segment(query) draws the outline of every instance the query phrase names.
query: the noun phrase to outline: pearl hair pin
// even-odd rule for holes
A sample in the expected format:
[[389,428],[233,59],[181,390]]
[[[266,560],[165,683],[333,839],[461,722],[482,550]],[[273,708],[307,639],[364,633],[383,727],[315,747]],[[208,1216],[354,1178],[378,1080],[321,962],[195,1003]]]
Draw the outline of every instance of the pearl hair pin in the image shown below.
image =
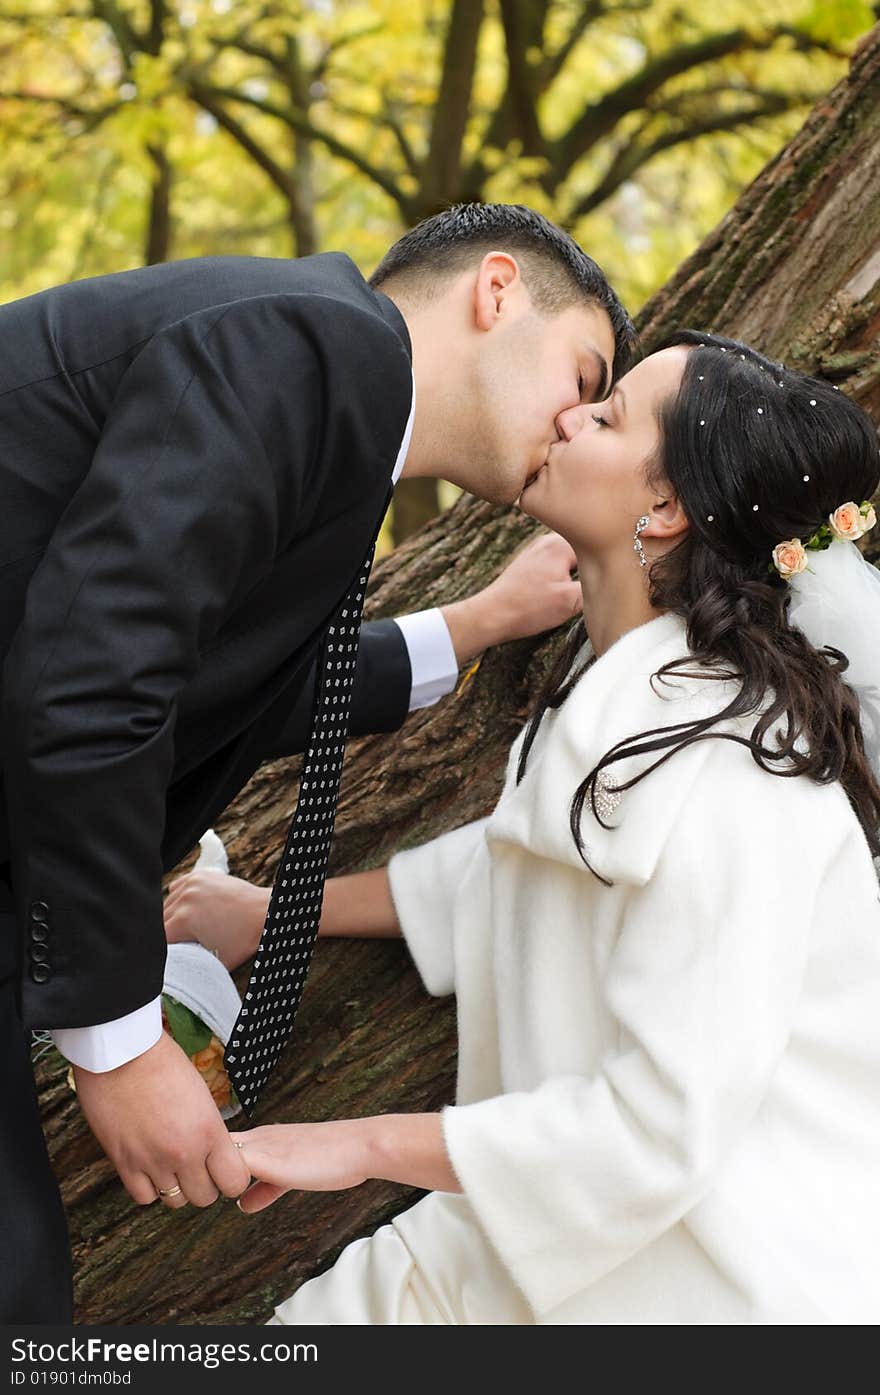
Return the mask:
[[[706,516],[706,520],[709,524],[715,521],[715,515],[711,514]],[[766,410],[762,407],[758,407],[755,412],[759,415],[764,415]],[[776,366],[776,371],[785,371],[785,366],[779,362]],[[802,478],[804,483],[810,482],[811,476],[805,473]],[[783,379],[777,379],[777,386],[783,389],[785,385]],[[817,404],[817,399],[809,399],[809,405],[815,407]],[[753,504],[752,512],[759,512],[759,504]],[[706,426],[706,419],[700,419],[699,424],[701,428]],[[723,346],[718,346],[723,354],[728,350]],[[642,551],[638,545],[640,541],[637,535],[636,542],[637,550]],[[745,361],[746,356],[740,352],[739,356],[741,360]],[[839,391],[838,385],[832,385],[834,391]],[[758,364],[761,371],[765,371],[763,364]],[[699,381],[704,381],[704,375],[699,375]],[[709,345],[702,344],[697,347],[709,347]],[[640,524],[644,520],[639,520]]]

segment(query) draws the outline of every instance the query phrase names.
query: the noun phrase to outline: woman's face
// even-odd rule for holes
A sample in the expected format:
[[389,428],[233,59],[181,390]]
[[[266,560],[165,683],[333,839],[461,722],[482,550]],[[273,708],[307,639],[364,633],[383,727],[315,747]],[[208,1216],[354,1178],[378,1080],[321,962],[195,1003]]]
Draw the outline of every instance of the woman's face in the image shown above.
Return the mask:
[[[520,508],[566,538],[578,553],[598,557],[632,551],[636,522],[642,514],[649,514],[663,499],[662,493],[649,489],[644,480],[645,464],[659,446],[659,428],[656,414],[664,399],[678,391],[689,349],[677,345],[645,358],[622,378],[607,401],[573,407],[560,414],[556,422],[564,438],[551,445],[546,462],[519,497]],[[643,536],[651,537],[650,526]]]

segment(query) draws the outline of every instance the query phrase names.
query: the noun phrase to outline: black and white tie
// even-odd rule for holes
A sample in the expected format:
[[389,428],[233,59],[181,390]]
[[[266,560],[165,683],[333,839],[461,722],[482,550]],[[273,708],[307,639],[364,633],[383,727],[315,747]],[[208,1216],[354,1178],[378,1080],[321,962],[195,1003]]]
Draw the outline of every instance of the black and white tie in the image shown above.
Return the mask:
[[242,1006],[228,1042],[224,1058],[230,1080],[244,1112],[250,1116],[292,1032],[317,935],[346,742],[364,597],[375,550],[375,538],[358,576],[330,622],[319,657],[315,699],[309,743],[304,756],[298,799],[276,874],[262,934]]

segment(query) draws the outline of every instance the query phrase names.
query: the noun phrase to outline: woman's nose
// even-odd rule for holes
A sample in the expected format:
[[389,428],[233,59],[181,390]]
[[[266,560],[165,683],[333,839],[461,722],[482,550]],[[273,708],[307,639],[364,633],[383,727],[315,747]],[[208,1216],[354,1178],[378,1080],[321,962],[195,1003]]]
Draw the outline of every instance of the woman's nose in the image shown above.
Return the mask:
[[584,423],[585,411],[583,405],[577,405],[564,410],[557,415],[556,426],[559,433],[566,441],[570,441],[578,432]]

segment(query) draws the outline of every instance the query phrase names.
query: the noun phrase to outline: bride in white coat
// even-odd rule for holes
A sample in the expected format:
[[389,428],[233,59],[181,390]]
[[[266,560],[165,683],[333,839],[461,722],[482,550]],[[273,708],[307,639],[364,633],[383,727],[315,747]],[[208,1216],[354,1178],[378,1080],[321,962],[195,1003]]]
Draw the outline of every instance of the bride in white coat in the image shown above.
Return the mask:
[[250,1214],[291,1188],[333,1190],[381,1177],[430,1190],[428,1195],[371,1236],[348,1245],[333,1267],[276,1307],[273,1324],[603,1324],[874,1323],[880,1320],[880,911],[875,867],[880,789],[864,753],[857,698],[840,676],[840,654],[821,653],[787,619],[788,586],[816,545],[848,549],[874,516],[867,505],[880,477],[876,436],[868,418],[827,384],[789,373],[734,342],[685,332],[627,374],[607,402],[564,412],[546,465],[521,494],[521,508],[568,538],[577,555],[584,610],[541,710],[512,746],[503,792],[493,814],[393,857],[388,867],[328,882],[321,934],[404,935],[429,993],[457,995],[459,1062],[456,1102],[438,1113],[259,1127],[236,1134],[255,1182],[239,1203]]

